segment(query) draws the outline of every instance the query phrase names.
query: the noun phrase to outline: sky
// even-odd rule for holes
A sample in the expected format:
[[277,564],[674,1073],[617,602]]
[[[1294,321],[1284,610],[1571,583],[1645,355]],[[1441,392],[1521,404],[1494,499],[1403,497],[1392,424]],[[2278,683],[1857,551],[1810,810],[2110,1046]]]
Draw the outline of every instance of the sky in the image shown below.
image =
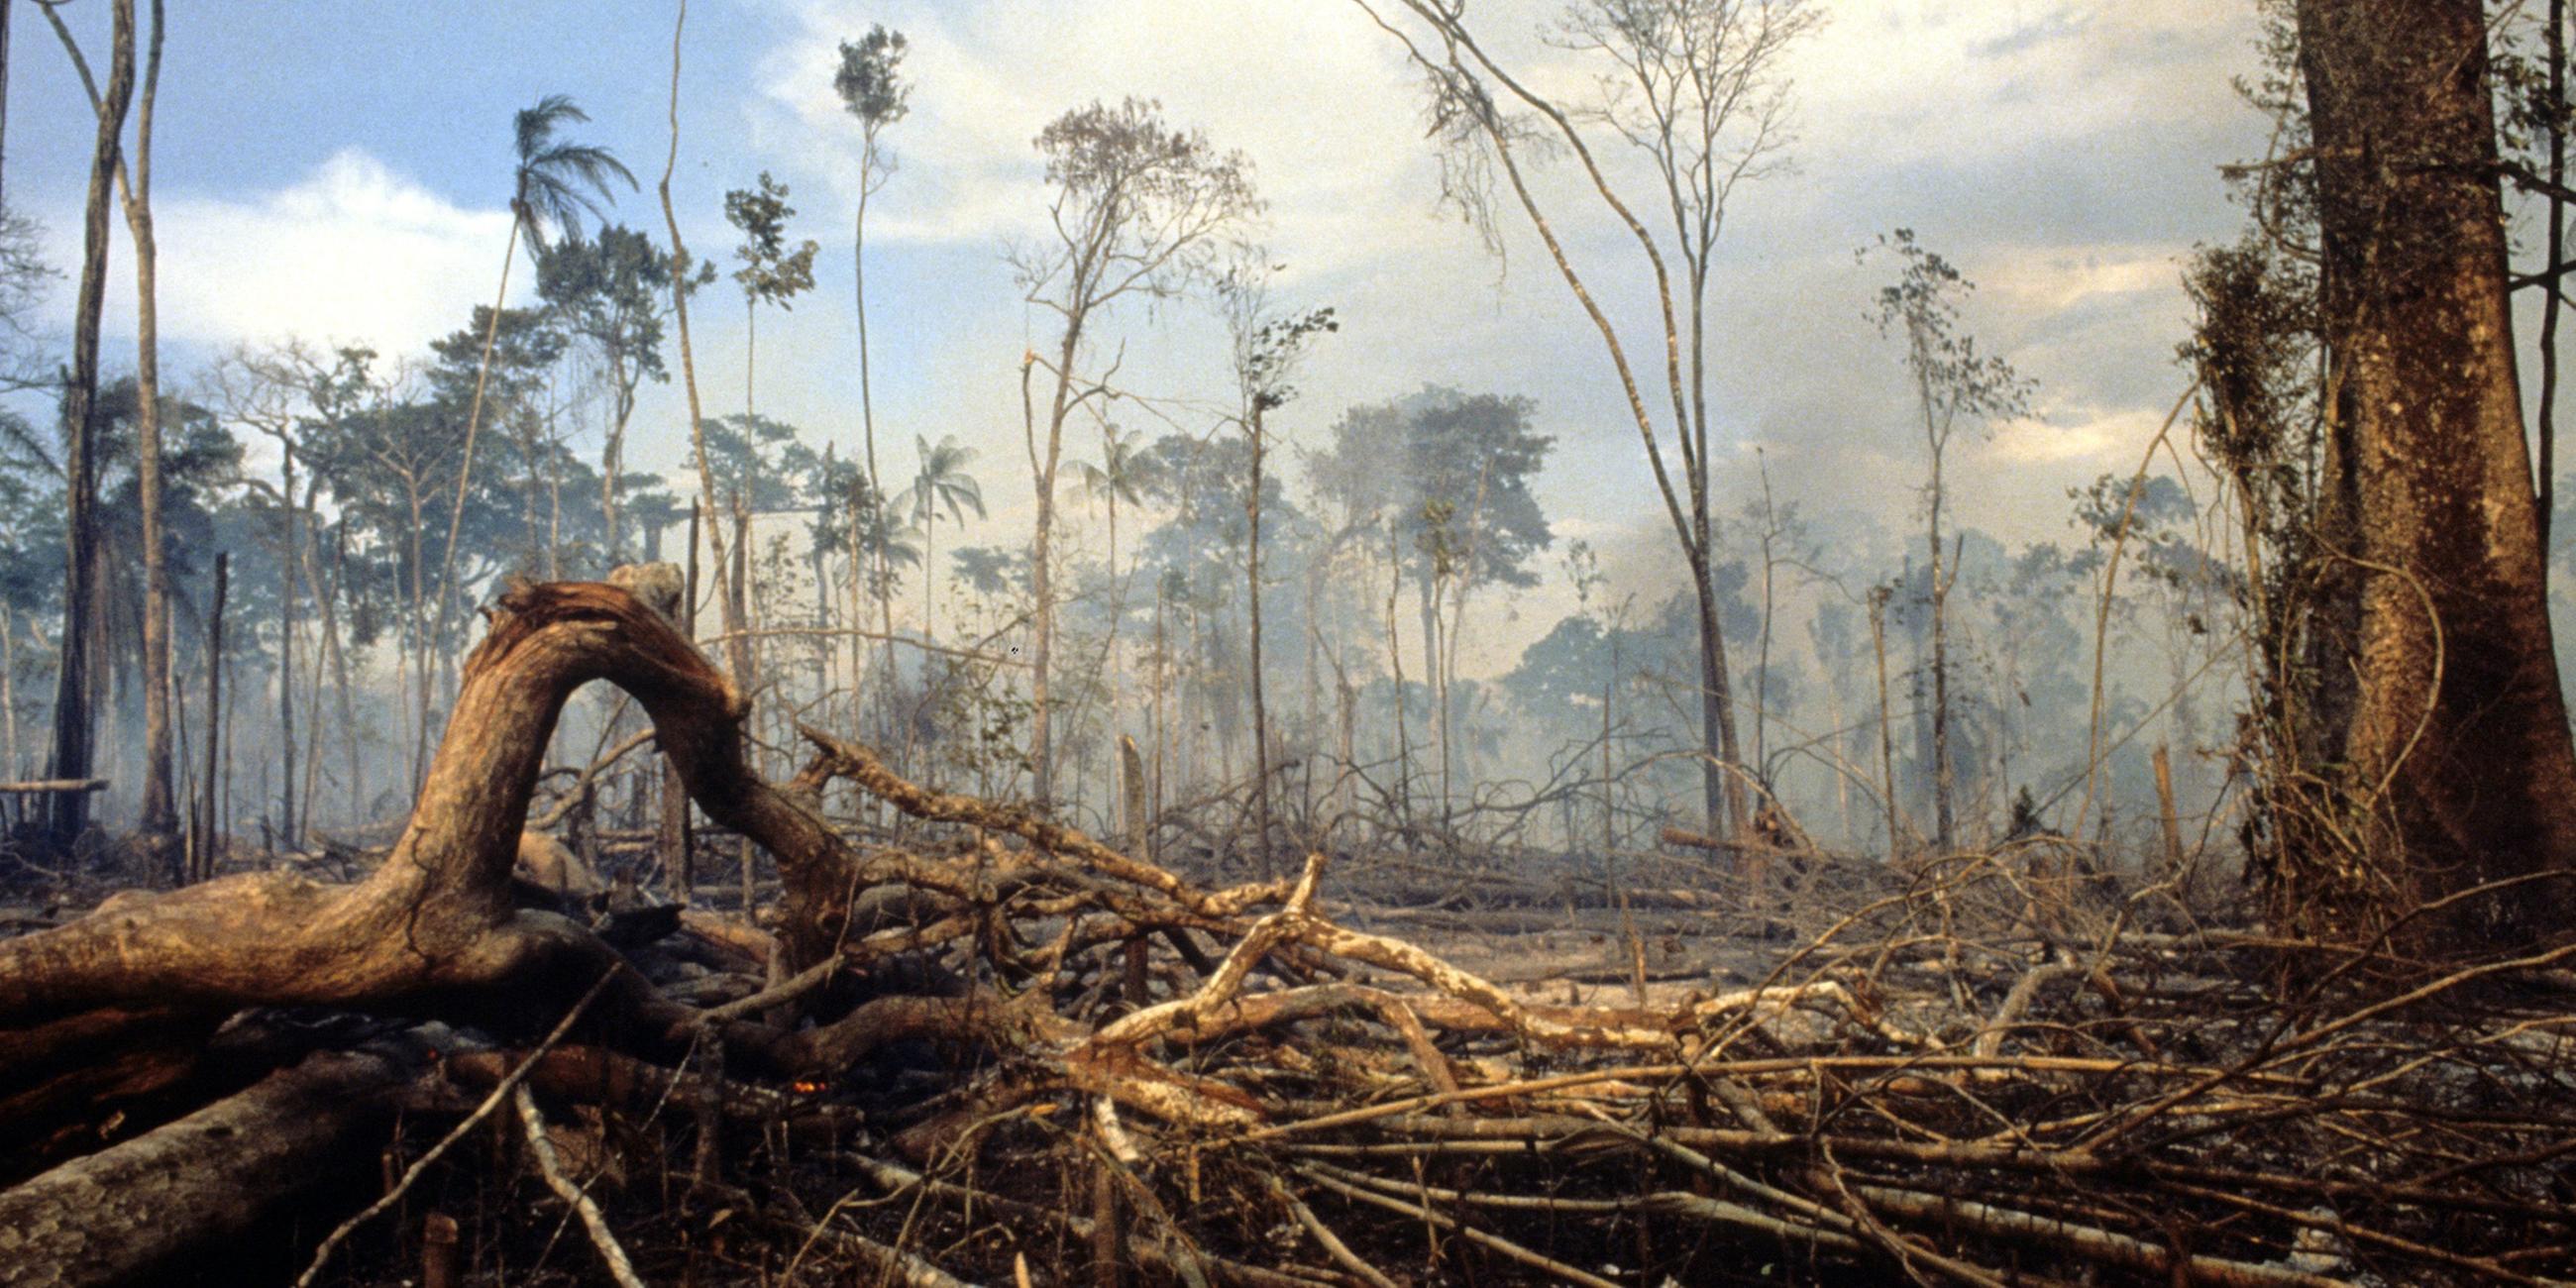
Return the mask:
[[[854,450],[858,433],[851,237],[859,133],[830,88],[837,43],[882,22],[909,37],[912,113],[886,135],[900,168],[870,207],[868,277],[879,450],[889,476],[908,470],[915,436],[968,442],[994,512],[970,543],[1024,543],[1033,487],[1019,431],[1018,362],[1052,325],[1023,301],[1006,253],[1043,232],[1047,195],[1033,136],[1066,109],[1135,94],[1249,159],[1267,210],[1258,227],[1286,304],[1334,307],[1343,329],[1316,347],[1276,428],[1292,442],[1322,443],[1339,412],[1434,384],[1529,397],[1557,447],[1538,492],[1560,535],[1596,545],[1615,586],[1659,598],[1681,575],[1640,446],[1598,339],[1524,224],[1509,221],[1500,256],[1436,203],[1438,171],[1402,52],[1349,0],[696,0],[685,30],[674,197],[692,249],[721,256],[735,243],[721,195],[768,171],[791,188],[792,236],[818,240],[817,291],[759,321],[758,409]],[[2216,167],[2262,154],[2266,123],[2230,87],[2254,68],[2254,18],[2243,0],[2134,4],[2033,0],[1848,0],[1792,56],[1790,164],[1736,192],[1712,280],[1711,400],[1722,511],[1758,496],[1757,458],[1780,496],[1849,530],[1912,528],[1922,455],[1898,350],[1867,317],[1890,265],[1855,252],[1903,226],[1977,282],[1963,324],[2037,383],[2031,414],[1958,447],[1957,519],[2016,540],[2068,538],[2066,489],[2134,466],[2184,387],[2172,354],[2189,320],[2179,272],[2194,245],[2233,240],[2240,226]],[[183,379],[234,346],[300,339],[417,354],[493,297],[507,235],[511,114],[548,94],[568,94],[593,117],[573,137],[610,146],[644,181],[610,216],[662,236],[652,188],[669,150],[672,3],[229,2],[172,6],[154,154],[165,371]],[[93,120],[51,31],[23,4],[15,17],[5,161],[7,203],[42,222],[53,262],[74,265]],[[1186,301],[1111,319],[1125,384],[1157,401],[1120,411],[1130,428],[1204,430],[1227,385],[1212,314]],[[1633,248],[1558,164],[1537,189],[1632,346],[1656,344],[1651,298]],[[1560,0],[1479,0],[1475,21],[1542,86],[1579,90],[1588,70],[1534,35]],[[711,415],[743,406],[743,309],[725,286],[693,310],[703,394]],[[1572,603],[1555,576],[1480,631],[1469,670],[1503,666]],[[678,470],[686,412],[676,385],[647,390],[628,459]],[[132,362],[131,262],[120,230],[107,333],[110,368]],[[62,12],[93,59],[105,48],[105,0],[77,0]],[[523,259],[510,287],[514,304],[531,295]],[[51,302],[68,330],[69,284]]]

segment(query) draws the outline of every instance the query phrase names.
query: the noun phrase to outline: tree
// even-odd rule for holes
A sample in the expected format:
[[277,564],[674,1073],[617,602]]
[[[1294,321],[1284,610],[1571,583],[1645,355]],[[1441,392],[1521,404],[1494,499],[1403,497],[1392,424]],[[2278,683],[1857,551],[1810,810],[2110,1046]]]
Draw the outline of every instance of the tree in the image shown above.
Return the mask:
[[[485,453],[469,488],[516,477],[520,523],[517,565],[520,572],[539,576],[547,573],[546,538],[538,513],[548,454],[543,438],[554,410],[548,400],[555,371],[570,342],[555,310],[510,308],[495,316],[477,304],[467,325],[430,343],[434,360],[425,371],[432,395],[452,412],[463,410],[470,445],[476,405],[483,422],[508,430],[517,460]],[[472,582],[470,577],[447,587],[450,595]],[[475,553],[499,553],[471,546]]]
[[794,297],[814,287],[812,265],[819,246],[811,238],[791,249],[785,241],[785,224],[796,212],[785,200],[790,191],[765,171],[759,175],[756,188],[729,190],[725,197],[726,219],[745,234],[734,254],[742,266],[732,275],[745,296],[747,317],[745,415],[755,415],[757,307],[765,302],[789,311]]
[[[1420,24],[1410,30],[1388,22],[1371,0],[1353,0],[1400,41],[1429,84],[1434,135],[1445,145],[1443,200],[1456,204],[1494,242],[1493,185],[1499,180],[1547,248],[1552,263],[1598,332],[1620,382],[1673,530],[1694,577],[1700,647],[1704,806],[1713,826],[1747,822],[1724,634],[1713,582],[1715,539],[1711,518],[1706,306],[1715,249],[1736,184],[1769,172],[1787,138],[1784,55],[1822,19],[1804,0],[1577,0],[1550,35],[1554,43],[1607,65],[1598,101],[1569,107],[1543,95],[1496,60],[1468,27],[1465,7],[1436,0],[1397,0]],[[1660,425],[1629,354],[1628,334],[1600,303],[1528,182],[1525,161],[1561,143],[1581,167],[1588,187],[1640,250],[1655,283],[1669,412]],[[1634,151],[1647,172],[1634,188],[1615,177],[1605,147]],[[1667,442],[1679,459],[1679,484],[1667,461]]]
[[410,397],[411,373],[399,366],[379,374],[376,353],[359,347],[338,350],[334,378],[357,404],[324,424],[325,433],[305,439],[317,473],[328,478],[344,512],[386,552],[391,593],[407,601],[408,611],[400,615],[405,637],[396,655],[396,688],[414,690],[416,701],[405,704],[413,721],[406,784],[417,784],[426,771],[428,698],[435,641],[431,634],[429,569],[446,555],[429,517],[451,465],[462,454],[462,424],[437,403]]
[[[618,495],[627,484],[621,460],[624,439],[642,381],[668,382],[669,374],[661,353],[664,322],[672,310],[667,293],[678,285],[671,257],[657,250],[643,233],[620,226],[608,226],[591,241],[570,233],[538,258],[539,296],[561,319],[566,330],[592,349],[605,366],[611,403],[601,459],[601,505],[606,529],[603,565],[624,562]],[[705,265],[695,286],[712,279],[713,266]]]
[[1220,152],[1200,133],[1168,126],[1154,101],[1130,98],[1113,108],[1096,102],[1058,117],[1035,139],[1056,197],[1049,208],[1054,239],[1013,254],[1027,302],[1055,315],[1062,327],[1049,368],[1052,385],[1042,442],[1026,385],[1040,360],[1032,350],[1023,360],[1024,428],[1038,507],[1030,553],[1033,583],[1032,730],[1033,797],[1043,807],[1052,795],[1050,678],[1057,603],[1051,560],[1057,481],[1067,420],[1083,404],[1109,395],[1105,381],[1080,377],[1076,368],[1102,311],[1132,295],[1163,299],[1208,275],[1224,232],[1261,208],[1250,183],[1249,164],[1239,153]]
[[[921,554],[895,516],[892,500],[877,492],[863,464],[839,459],[828,450],[820,457],[800,448],[800,468],[816,513],[809,531],[819,599],[831,584],[824,567],[833,554],[844,555],[850,619],[854,626],[867,620],[862,607],[869,602],[889,603],[897,584],[896,568],[919,565]],[[862,630],[853,629],[849,651],[850,709],[854,727],[862,708],[858,686],[867,639]],[[887,654],[886,679],[894,676],[890,630],[886,635]],[[881,691],[891,697],[890,683]]]
[[[96,114],[96,130],[85,210],[83,263],[75,306],[72,358],[63,395],[66,557],[64,612],[49,778],[82,780],[90,776],[93,758],[93,678],[88,669],[97,627],[94,604],[97,577],[96,506],[97,468],[93,435],[98,388],[99,332],[106,283],[110,187],[121,159],[123,126],[132,101],[135,79],[135,18],[132,0],[113,0],[110,74]],[[53,797],[48,841],[60,853],[69,854],[87,823],[87,794],[73,791]]]
[[557,136],[565,125],[590,120],[567,95],[549,95],[515,114],[513,124],[514,179],[510,202],[511,222],[500,281],[487,321],[482,361],[469,408],[441,578],[439,635],[443,636],[455,588],[454,563],[470,485],[492,349],[503,314],[516,247],[523,233],[538,252],[544,251],[546,229],[573,233],[584,215],[600,216],[598,197],[613,200],[610,179],[622,179],[636,188],[634,175],[604,146],[574,143]]
[[[670,242],[674,267],[673,302],[692,437],[692,458],[701,483],[699,509],[704,513],[726,643],[726,665],[736,682],[748,690],[750,679],[750,643],[727,565],[726,543],[714,513],[716,494],[702,433],[706,420],[696,374],[686,284],[694,265],[678,223],[670,188],[679,149],[679,110],[687,0],[681,0],[676,9],[668,99],[669,145],[657,190]],[[685,818],[686,804],[677,790],[675,772],[666,758],[664,781],[665,814]],[[683,633],[693,635],[694,602],[683,607]]]
[[1104,648],[1110,671],[1111,728],[1113,736],[1123,732],[1124,676],[1117,646],[1126,606],[1126,592],[1132,569],[1123,571],[1119,563],[1118,518],[1121,502],[1132,508],[1140,507],[1154,479],[1154,459],[1140,447],[1141,435],[1123,431],[1114,422],[1102,421],[1102,454],[1099,463],[1079,462],[1076,466],[1078,479],[1086,495],[1105,502],[1107,517],[1107,562],[1111,583],[1108,630]]
[[1268,281],[1277,270],[1255,253],[1227,273],[1218,286],[1232,342],[1232,372],[1239,400],[1236,418],[1248,450],[1247,483],[1243,492],[1247,531],[1245,568],[1248,618],[1249,682],[1255,752],[1253,789],[1256,861],[1266,870],[1269,862],[1270,800],[1268,726],[1264,695],[1261,572],[1262,497],[1268,441],[1265,426],[1268,413],[1286,405],[1298,393],[1290,380],[1310,343],[1321,334],[1340,329],[1331,307],[1284,313],[1270,303]]
[[[753,189],[733,189],[724,196],[727,220],[745,234],[734,254],[741,265],[732,276],[744,293],[747,318],[745,404],[745,420],[755,419],[757,310],[764,301],[786,311],[792,308],[792,299],[815,285],[811,268],[819,245],[810,239],[791,249],[785,241],[785,224],[796,212],[787,203],[788,189],[763,171]],[[738,481],[726,501],[734,517],[734,572],[728,592],[734,599],[736,624],[728,626],[728,632],[739,632],[749,615],[745,601],[752,512],[766,507],[751,504]],[[744,658],[756,667],[757,651],[745,650]],[[718,502],[709,498],[711,512]]]
[[[1353,515],[1372,514],[1387,527],[1391,557],[1413,581],[1427,684],[1439,713],[1448,711],[1444,638],[1455,639],[1457,621],[1476,589],[1494,584],[1526,588],[1538,583],[1528,559],[1552,541],[1551,531],[1530,487],[1554,441],[1531,426],[1535,405],[1529,399],[1428,386],[1399,400],[1348,409],[1334,426],[1331,450],[1318,462],[1324,484]],[[1450,779],[1455,764],[1444,741],[1440,775]]]
[[2519,944],[2562,928],[2572,895],[2565,879],[2530,880],[2419,912],[2439,897],[2576,864],[2576,755],[2555,670],[2531,473],[2516,373],[2483,8],[2477,0],[2302,0],[2295,9],[2300,65],[2310,111],[2329,399],[2318,538],[2331,564],[2313,711],[2328,763],[2339,765],[2350,850],[2292,852],[2268,879],[2273,917],[2285,931],[2366,944],[2386,930],[2426,954],[2473,944]]
[[[244,480],[253,490],[267,494],[277,515],[278,631],[278,730],[283,789],[278,799],[281,841],[291,847],[297,843],[295,716],[293,700],[301,546],[297,481],[304,454],[302,443],[317,411],[328,415],[338,403],[332,372],[299,345],[291,344],[265,353],[242,348],[218,363],[212,379],[228,419],[277,440],[280,478],[273,488],[263,480]],[[318,489],[319,475],[307,468],[307,506]]]
[[1978,352],[1973,336],[1960,333],[1958,300],[1973,292],[1975,286],[1941,256],[1922,247],[1910,228],[1880,238],[1879,249],[1897,258],[1898,279],[1878,293],[1874,319],[1882,335],[1901,333],[1926,453],[1927,603],[1931,641],[1930,673],[1935,843],[1945,851],[1954,844],[1956,769],[1953,758],[1948,598],[1958,575],[1957,559],[1944,548],[1942,523],[1947,499],[1945,469],[1947,448],[1962,420],[1989,423],[2021,414],[2027,407],[2027,385],[2002,357]]
[[[1468,29],[1463,5],[1400,0],[1431,38],[1425,42],[1382,18],[1368,0],[1354,0],[1399,40],[1430,83],[1433,134],[1446,146],[1442,193],[1494,242],[1494,183],[1502,179],[1607,350],[1700,601],[1700,713],[1708,760],[1703,767],[1703,802],[1714,828],[1724,818],[1744,825],[1744,800],[1723,629],[1713,588],[1713,533],[1708,502],[1708,277],[1735,184],[1766,173],[1784,143],[1788,88],[1779,61],[1822,17],[1801,0],[1578,0],[1551,35],[1558,45],[1608,64],[1596,102],[1564,107],[1503,68]],[[1672,409],[1662,429],[1647,404],[1622,329],[1596,299],[1528,184],[1524,161],[1553,142],[1565,144],[1596,196],[1630,236],[1653,273],[1664,347],[1664,384]],[[1646,165],[1642,199],[1624,197],[1597,144],[1626,144]],[[1667,439],[1680,460],[1680,488],[1667,465]],[[1506,110],[1515,102],[1536,120]],[[1680,279],[1666,256],[1680,257]]]
[[[875,24],[859,41],[840,44],[841,63],[833,84],[847,111],[861,128],[859,191],[853,223],[854,267],[854,305],[857,324],[865,470],[868,489],[881,500],[887,495],[879,472],[875,443],[865,279],[865,231],[869,200],[895,171],[895,157],[881,142],[883,132],[908,114],[911,87],[900,72],[907,45],[904,35]],[[881,564],[875,575],[888,678],[894,673],[891,577]],[[853,669],[855,675],[857,650],[854,640]]]
[[976,454],[952,435],[944,437],[935,447],[924,438],[916,436],[918,468],[910,489],[910,517],[923,533],[924,595],[925,611],[923,634],[925,641],[935,640],[932,594],[933,580],[929,573],[935,553],[934,527],[937,514],[944,508],[955,522],[962,523],[964,510],[971,508],[979,519],[986,514],[979,483],[964,469]]
[[[178,827],[172,769],[169,583],[165,544],[161,539],[163,496],[157,324],[157,244],[150,206],[152,129],[164,40],[164,7],[160,0],[152,0],[150,33],[136,122],[134,158],[130,173],[121,157],[115,163],[123,210],[136,255],[139,460],[138,481],[146,589],[142,633],[146,743],[138,832],[147,863],[159,870],[175,863]],[[87,63],[54,5],[42,10],[62,42],[103,125],[108,110]],[[131,13],[120,9],[128,26],[114,56],[125,59],[125,75],[132,77]],[[5,92],[6,15],[0,13],[0,92]]]

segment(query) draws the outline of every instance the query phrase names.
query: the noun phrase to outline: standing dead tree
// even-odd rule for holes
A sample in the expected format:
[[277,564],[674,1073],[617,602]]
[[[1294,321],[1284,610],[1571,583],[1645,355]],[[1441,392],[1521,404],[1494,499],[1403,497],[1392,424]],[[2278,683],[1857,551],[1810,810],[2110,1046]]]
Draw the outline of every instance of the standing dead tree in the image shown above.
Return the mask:
[[[1104,381],[1078,375],[1078,366],[1106,310],[1123,298],[1169,298],[1206,275],[1223,235],[1262,208],[1251,184],[1249,162],[1238,153],[1221,152],[1199,132],[1170,127],[1153,101],[1129,98],[1114,108],[1098,103],[1066,112],[1036,138],[1056,197],[1049,210],[1051,237],[1012,256],[1029,304],[1057,316],[1062,326],[1051,360],[1029,350],[1022,361],[1024,436],[1038,506],[1030,551],[1033,610],[1031,754],[1033,799],[1049,801],[1054,783],[1051,683],[1058,597],[1053,558],[1057,484],[1067,421],[1084,403],[1110,396]],[[1044,364],[1053,380],[1042,421],[1029,391],[1032,370]]]
[[[96,416],[100,328],[108,266],[108,215],[113,180],[121,164],[123,127],[135,90],[135,15],[132,0],[117,0],[112,9],[112,50],[106,87],[96,110],[96,136],[86,202],[83,261],[76,300],[72,358],[63,398],[66,551],[64,617],[49,776],[58,779],[87,779],[93,760],[95,682],[91,674],[97,621],[98,555]],[[83,792],[55,796],[49,823],[50,845],[67,854],[87,825],[88,797]]]
[[[1604,342],[1693,580],[1699,626],[1704,806],[1713,828],[1749,821],[1715,574],[1716,535],[1711,516],[1707,353],[1708,297],[1715,248],[1735,186],[1772,168],[1788,138],[1783,57],[1821,18],[1801,0],[1579,0],[1550,37],[1603,65],[1601,101],[1578,105],[1550,97],[1504,66],[1469,26],[1464,7],[1431,0],[1397,0],[1412,22],[1390,21],[1371,0],[1354,0],[1395,37],[1429,82],[1432,130],[1443,144],[1444,201],[1458,204],[1497,246],[1492,189],[1500,178]],[[1604,308],[1532,184],[1531,161],[1555,144],[1574,155],[1586,185],[1645,258],[1655,284],[1668,411],[1660,422],[1631,351],[1636,337]],[[1646,174],[1632,183],[1615,172],[1621,146],[1641,157]]]

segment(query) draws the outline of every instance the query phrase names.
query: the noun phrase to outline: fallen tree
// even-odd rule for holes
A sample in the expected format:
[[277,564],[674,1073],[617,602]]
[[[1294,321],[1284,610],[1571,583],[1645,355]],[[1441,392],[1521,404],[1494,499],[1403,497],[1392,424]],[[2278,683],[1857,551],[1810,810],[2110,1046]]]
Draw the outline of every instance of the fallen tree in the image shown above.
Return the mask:
[[[1657,982],[1607,1006],[1540,972],[1517,985],[1361,925],[1386,919],[1310,857],[1295,881],[1212,889],[1042,815],[905,781],[865,748],[811,728],[812,760],[786,785],[745,768],[735,692],[643,603],[613,585],[546,585],[512,592],[474,656],[420,810],[372,875],[341,886],[270,872],[111,901],[83,919],[0,942],[0,1112],[20,1174],[95,1145],[123,1109],[183,1095],[206,1034],[248,1007],[358,1012],[430,1053],[417,1077],[373,1054],[324,1055],[142,1123],[148,1131],[0,1193],[0,1283],[116,1282],[181,1245],[229,1231],[322,1159],[369,1144],[387,1082],[413,1117],[456,1126],[393,1145],[384,1189],[311,1256],[369,1284],[500,1247],[517,1275],[588,1241],[610,1273],[646,1282],[1033,1281],[1379,1284],[1420,1276],[1626,1284],[1786,1280],[2261,1284],[2549,1282],[2576,1276],[2576,1056],[2558,975],[2574,946],[2459,970],[2398,997],[2366,992],[2371,952],[2203,927],[2141,932],[2169,888],[2117,892],[2010,853],[1949,855],[1813,896],[1758,979]],[[700,808],[777,859],[775,932],[693,909],[666,945],[613,944],[571,917],[516,905],[510,878],[546,733],[573,687],[597,677],[635,694]],[[911,848],[857,847],[806,803],[840,778],[925,824]],[[435,1190],[522,1193],[473,1211],[564,1215],[458,1235]],[[139,1219],[132,1185],[165,1229],[130,1262],[93,1257]],[[450,1148],[489,1125],[494,1151]],[[213,1185],[237,1202],[192,1206]]]

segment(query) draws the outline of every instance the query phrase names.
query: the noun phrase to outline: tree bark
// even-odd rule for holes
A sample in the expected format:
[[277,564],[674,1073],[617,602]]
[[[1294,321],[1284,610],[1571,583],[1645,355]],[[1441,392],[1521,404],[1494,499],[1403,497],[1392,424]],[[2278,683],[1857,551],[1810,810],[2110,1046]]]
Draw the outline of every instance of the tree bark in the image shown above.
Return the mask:
[[2559,927],[2576,894],[2564,880],[2529,881],[2416,916],[2426,900],[2576,863],[2576,755],[2557,678],[2514,355],[2482,6],[2475,0],[2302,0],[2296,12],[2315,143],[2331,402],[2319,533],[2331,570],[2319,631],[2320,737],[2342,771],[2356,853],[2308,846],[2271,879],[2272,919],[2287,932],[2361,943],[2404,921],[2399,944],[2425,953],[2527,941]]
[[229,554],[218,551],[214,567],[213,590],[207,620],[206,672],[207,676],[206,757],[196,826],[192,828],[185,881],[202,881],[212,875],[221,851],[220,818],[217,807],[223,721],[222,680],[224,665],[223,626],[228,587]]
[[246,1230],[277,1200],[326,1179],[329,1169],[316,1165],[392,1116],[385,1097],[407,1080],[399,1066],[377,1055],[332,1053],[318,1056],[166,1126],[53,1170],[0,1194],[0,1288],[67,1288],[137,1282],[188,1249]]
[[150,203],[152,129],[163,43],[163,3],[152,0],[152,25],[138,119],[135,157],[124,211],[136,253],[138,349],[137,358],[138,480],[146,587],[143,626],[146,745],[139,827],[148,865],[155,871],[169,867],[175,846],[177,819],[172,781],[170,589],[163,528],[162,448],[158,412],[157,249]]

